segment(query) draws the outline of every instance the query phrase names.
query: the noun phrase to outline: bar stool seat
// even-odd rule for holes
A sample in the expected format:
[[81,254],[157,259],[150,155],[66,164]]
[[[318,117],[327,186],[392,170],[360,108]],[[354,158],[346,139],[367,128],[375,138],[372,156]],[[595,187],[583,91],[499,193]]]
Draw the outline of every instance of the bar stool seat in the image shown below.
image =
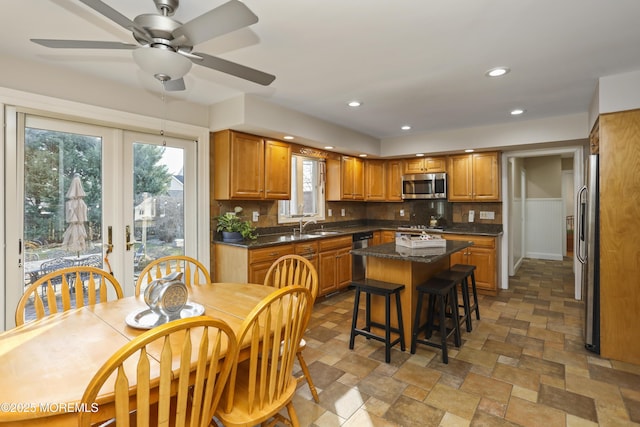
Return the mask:
[[[417,305],[413,327],[411,347],[411,353],[415,354],[418,343],[442,349],[442,362],[448,364],[448,355],[447,340],[452,334],[454,338],[455,347],[461,347],[459,312],[457,297],[456,282],[442,278],[434,277],[417,286],[418,296]],[[422,313],[422,305],[425,296],[428,296],[427,321],[421,325],[420,321]],[[439,331],[440,337],[440,343],[430,340],[433,330]],[[435,312],[437,308],[438,312],[438,324],[434,325]],[[447,329],[447,317],[451,318],[451,327]],[[417,338],[421,332],[425,332],[425,339]],[[447,313],[447,304],[451,310],[449,316]]]
[[[385,359],[386,363],[390,363],[390,351],[393,346],[399,343],[403,352],[405,349],[404,332],[400,296],[400,291],[406,287],[402,284],[399,284],[381,281],[367,278],[367,279],[351,282],[351,286],[355,287],[354,307],[349,346],[350,350],[354,348],[354,340],[357,335],[364,335],[367,339],[371,338],[385,343]],[[377,322],[371,320],[371,294],[385,297],[385,319],[384,324]],[[360,296],[361,291],[366,294],[365,315],[366,319],[364,327],[360,328],[357,327]],[[395,295],[398,327],[396,328],[391,326],[391,322],[390,303],[391,295]],[[384,337],[376,334],[371,331],[372,327],[384,329],[385,333]],[[398,338],[392,341],[391,336],[392,332],[400,335]]]

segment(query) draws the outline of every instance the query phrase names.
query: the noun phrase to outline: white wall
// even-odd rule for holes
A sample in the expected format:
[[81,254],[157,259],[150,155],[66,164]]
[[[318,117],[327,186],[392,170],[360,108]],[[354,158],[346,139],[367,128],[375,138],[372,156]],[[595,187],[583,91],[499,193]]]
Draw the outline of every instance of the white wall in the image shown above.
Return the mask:
[[588,137],[588,113],[583,113],[536,120],[520,120],[510,123],[487,126],[459,129],[442,132],[426,134],[414,134],[391,139],[385,139],[381,141],[381,156],[409,156],[419,152],[434,153],[459,152],[467,148],[484,149],[517,149],[524,145],[552,143],[582,139]]

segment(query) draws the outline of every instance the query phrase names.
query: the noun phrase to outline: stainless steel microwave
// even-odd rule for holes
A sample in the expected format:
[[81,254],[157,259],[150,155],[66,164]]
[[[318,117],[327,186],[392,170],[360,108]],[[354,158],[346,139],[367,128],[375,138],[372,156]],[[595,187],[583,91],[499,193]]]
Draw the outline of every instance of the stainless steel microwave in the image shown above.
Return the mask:
[[446,173],[433,173],[431,174],[411,174],[402,176],[402,199],[447,199],[447,178]]

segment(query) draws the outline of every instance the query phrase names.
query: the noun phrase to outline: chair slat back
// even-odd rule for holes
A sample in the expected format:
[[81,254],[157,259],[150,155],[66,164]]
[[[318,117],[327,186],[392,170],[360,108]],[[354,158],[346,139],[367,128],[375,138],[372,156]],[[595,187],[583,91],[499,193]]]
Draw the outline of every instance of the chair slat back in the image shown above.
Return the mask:
[[123,291],[118,281],[109,273],[99,268],[88,266],[67,267],[46,274],[27,287],[18,304],[15,317],[17,327],[29,320],[41,319],[45,316],[89,305],[93,305],[99,302],[107,301],[111,290],[117,299],[123,298]]
[[[81,400],[88,407],[96,402],[100,405],[115,403],[114,415],[117,426],[128,426],[131,415],[137,426],[209,426],[234,363],[234,356],[237,352],[237,342],[233,331],[225,321],[205,316],[200,316],[170,322],[147,331],[128,343],[113,354],[98,371],[89,383]],[[105,414],[88,412],[79,413],[79,426],[89,426],[105,420]],[[104,395],[113,390],[111,402],[98,396],[101,390]],[[150,356],[157,348],[161,348],[159,356]]]
[[234,405],[241,406],[246,413],[247,419],[251,420],[255,413],[263,411],[274,404],[279,403],[283,406],[288,402],[282,402],[283,395],[291,390],[297,380],[293,375],[294,363],[298,346],[311,313],[312,296],[309,290],[300,286],[288,286],[275,291],[260,302],[243,322],[238,337],[239,348],[246,344],[250,345],[248,360],[242,362],[244,383],[241,388],[235,388],[238,375],[238,365],[235,364],[228,386],[224,411],[228,413],[234,410]]
[[145,267],[137,278],[135,294],[137,296],[141,294],[146,286],[154,280],[161,278],[175,272],[183,272],[183,281],[187,287],[205,285],[211,284],[210,275],[206,267],[199,261],[191,257],[180,255],[159,258],[151,262]]
[[311,262],[307,259],[299,255],[284,255],[275,261],[268,270],[264,281],[264,285],[279,288],[291,285],[298,285],[307,288],[311,293],[313,300],[317,297],[319,285],[317,271]]

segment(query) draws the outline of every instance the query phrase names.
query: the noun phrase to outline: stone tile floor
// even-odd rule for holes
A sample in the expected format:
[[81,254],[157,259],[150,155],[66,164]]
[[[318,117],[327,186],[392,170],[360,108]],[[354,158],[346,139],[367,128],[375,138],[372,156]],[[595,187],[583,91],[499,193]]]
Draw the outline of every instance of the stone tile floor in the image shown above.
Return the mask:
[[480,296],[481,321],[473,320],[473,331],[462,335],[463,343],[460,348],[451,347],[448,365],[442,364],[440,350],[419,345],[415,356],[394,346],[390,364],[385,364],[383,343],[357,337],[354,350],[348,350],[348,344],[354,292],[350,291],[317,300],[306,338],[308,343],[304,354],[320,396],[320,404],[314,402],[305,383],[299,386],[294,403],[302,426],[330,427],[335,426],[546,426],[640,426],[640,366],[604,359],[584,349],[582,334],[584,314],[582,302],[574,300],[572,262],[567,258],[563,261],[525,260],[515,277],[510,278],[509,289],[501,291],[497,297]]

